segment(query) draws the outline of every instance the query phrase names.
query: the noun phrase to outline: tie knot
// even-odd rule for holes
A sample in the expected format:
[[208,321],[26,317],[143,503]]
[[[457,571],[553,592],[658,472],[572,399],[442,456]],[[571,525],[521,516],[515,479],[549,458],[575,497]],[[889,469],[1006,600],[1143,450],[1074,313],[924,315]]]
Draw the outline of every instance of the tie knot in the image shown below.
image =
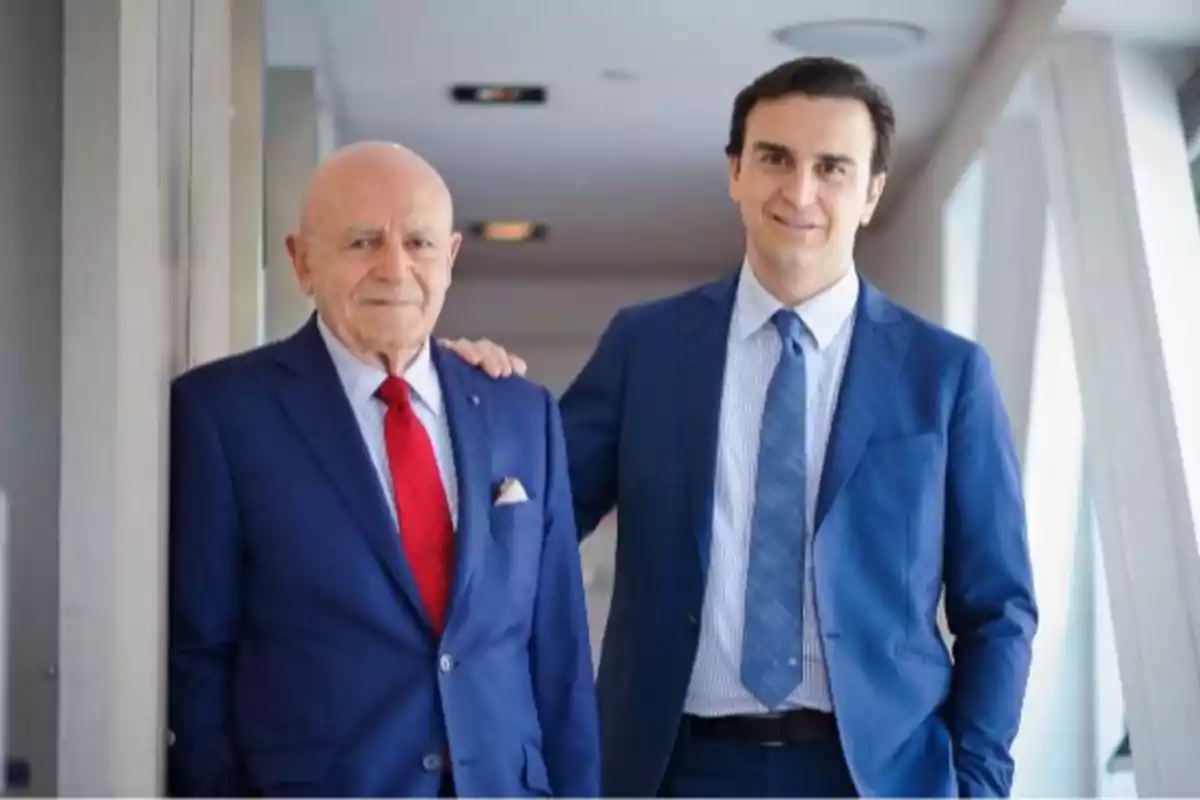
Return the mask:
[[804,329],[803,323],[799,315],[789,309],[780,309],[773,314],[771,320],[778,332],[783,344],[794,354],[802,353],[801,347]]
[[374,394],[392,409],[402,409],[408,406],[410,397],[408,383],[401,378],[389,375],[381,384]]

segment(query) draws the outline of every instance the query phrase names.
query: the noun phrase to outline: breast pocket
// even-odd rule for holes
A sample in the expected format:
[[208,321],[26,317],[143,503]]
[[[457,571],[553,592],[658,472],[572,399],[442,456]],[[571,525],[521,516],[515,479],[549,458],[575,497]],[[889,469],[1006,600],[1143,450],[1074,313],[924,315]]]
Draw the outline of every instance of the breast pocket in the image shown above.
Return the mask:
[[496,506],[491,509],[489,519],[493,543],[492,554],[488,567],[497,581],[508,587],[509,595],[515,599],[531,601],[535,594],[540,570],[542,544],[545,535],[544,515],[541,502],[532,497],[526,501]]
[[533,498],[523,501],[492,506],[489,517],[493,535],[497,537],[501,536],[518,535],[522,531],[533,530],[540,535],[542,526],[543,516],[541,503]]
[[876,513],[884,515],[889,521],[900,524],[911,519],[912,514],[934,494],[940,496],[944,479],[944,450],[941,433],[934,432],[899,438],[882,438],[869,441],[856,471],[854,481],[858,496],[874,505]]

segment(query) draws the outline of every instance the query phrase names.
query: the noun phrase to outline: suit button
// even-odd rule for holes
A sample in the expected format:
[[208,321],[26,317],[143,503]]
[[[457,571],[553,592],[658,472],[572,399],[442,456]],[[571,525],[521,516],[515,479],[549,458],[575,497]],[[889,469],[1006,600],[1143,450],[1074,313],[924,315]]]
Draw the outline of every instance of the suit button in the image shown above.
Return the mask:
[[428,772],[436,772],[441,770],[443,765],[443,761],[440,755],[436,754],[429,754],[423,757],[422,762],[423,769]]
[[454,667],[454,660],[449,654],[443,654],[439,660],[439,669],[441,673],[450,673]]
[[699,624],[699,620],[696,615],[690,614],[688,617],[688,623],[691,628],[698,628]]

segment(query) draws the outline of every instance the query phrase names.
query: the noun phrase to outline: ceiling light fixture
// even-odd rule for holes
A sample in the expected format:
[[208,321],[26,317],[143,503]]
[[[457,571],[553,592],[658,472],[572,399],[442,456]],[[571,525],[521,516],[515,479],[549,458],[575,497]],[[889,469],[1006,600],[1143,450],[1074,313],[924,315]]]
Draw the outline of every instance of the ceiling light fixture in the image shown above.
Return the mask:
[[927,35],[926,29],[912,23],[882,20],[838,20],[802,23],[777,29],[771,36],[778,42],[806,55],[824,55],[850,59],[892,57],[907,53],[923,42]]
[[635,76],[631,71],[619,68],[610,68],[601,71],[599,75],[602,80],[617,83],[625,83],[635,81]]
[[477,223],[471,227],[472,234],[478,238],[492,242],[509,243],[534,241],[544,239],[546,232],[546,226],[529,221],[491,221]]
[[544,86],[532,85],[495,85],[459,84],[451,87],[450,92],[452,98],[456,103],[465,104],[513,105],[544,105],[547,100],[547,91]]

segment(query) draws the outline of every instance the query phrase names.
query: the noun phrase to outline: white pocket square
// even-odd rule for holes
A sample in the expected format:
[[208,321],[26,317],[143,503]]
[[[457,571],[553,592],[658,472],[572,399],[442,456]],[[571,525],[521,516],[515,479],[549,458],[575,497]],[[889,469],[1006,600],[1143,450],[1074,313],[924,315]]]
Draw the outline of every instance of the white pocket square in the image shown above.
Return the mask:
[[523,484],[516,478],[509,477],[502,480],[497,487],[494,506],[500,506],[509,505],[526,502],[529,499]]

